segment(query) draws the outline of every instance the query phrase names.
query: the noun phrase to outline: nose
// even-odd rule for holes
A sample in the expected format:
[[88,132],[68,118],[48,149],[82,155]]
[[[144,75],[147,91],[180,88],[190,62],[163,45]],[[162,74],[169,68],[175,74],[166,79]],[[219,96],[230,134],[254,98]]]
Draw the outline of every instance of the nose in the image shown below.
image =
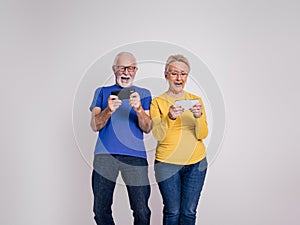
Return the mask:
[[127,75],[128,74],[129,74],[128,68],[125,67],[124,71],[122,72]]
[[182,78],[181,74],[177,74],[176,79],[177,80],[182,80]]

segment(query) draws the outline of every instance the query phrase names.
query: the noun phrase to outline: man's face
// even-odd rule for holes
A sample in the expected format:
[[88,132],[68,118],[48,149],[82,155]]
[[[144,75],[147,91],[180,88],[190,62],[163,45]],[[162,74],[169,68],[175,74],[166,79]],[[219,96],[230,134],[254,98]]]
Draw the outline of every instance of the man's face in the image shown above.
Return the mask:
[[119,56],[118,60],[115,66],[113,66],[113,70],[115,74],[116,80],[116,84],[120,86],[125,88],[126,87],[132,86],[133,82],[136,72],[138,69],[136,66],[136,62],[134,58],[132,56],[128,55],[122,55],[120,56]]

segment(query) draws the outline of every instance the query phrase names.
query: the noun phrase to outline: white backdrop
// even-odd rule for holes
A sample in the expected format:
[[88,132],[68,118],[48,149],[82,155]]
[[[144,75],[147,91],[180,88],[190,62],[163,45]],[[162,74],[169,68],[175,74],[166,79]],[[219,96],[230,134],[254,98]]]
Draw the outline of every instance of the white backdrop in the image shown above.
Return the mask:
[[[191,1],[101,1],[65,0],[41,1],[1,0],[0,14],[1,98],[1,163],[0,224],[11,225],[29,224],[34,225],[69,225],[93,225],[92,198],[90,179],[91,169],[78,147],[73,131],[72,116],[74,99],[86,71],[95,60],[118,47],[131,43],[149,40],[155,40],[174,44],[194,52],[209,67],[223,94],[226,111],[226,133],[220,152],[210,167],[198,210],[198,225],[268,225],[297,224],[300,195],[300,171],[297,167],[300,155],[299,132],[299,71],[300,7],[298,1],[269,0]],[[124,186],[119,185],[115,194],[114,213],[117,225],[131,224],[131,216]],[[153,225],[161,225],[161,200],[157,187],[154,183],[150,201]],[[91,158],[94,149],[84,149],[88,153]],[[95,90],[86,90],[91,93]]]

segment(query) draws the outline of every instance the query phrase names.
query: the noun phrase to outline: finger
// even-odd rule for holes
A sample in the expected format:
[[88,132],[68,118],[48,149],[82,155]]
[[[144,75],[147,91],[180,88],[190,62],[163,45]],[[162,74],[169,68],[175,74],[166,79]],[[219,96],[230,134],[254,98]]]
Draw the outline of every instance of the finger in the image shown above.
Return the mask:
[[122,100],[117,99],[115,100],[114,101],[115,105],[120,106],[122,104]]
[[135,93],[130,94],[130,98],[139,98],[140,97],[138,93],[137,92],[133,92]]
[[119,99],[117,95],[110,95],[109,98],[109,100],[118,100]]
[[177,106],[175,104],[173,108],[174,112],[180,111],[180,106]]
[[139,101],[136,100],[138,99],[132,98],[130,99],[129,100],[129,104],[135,104]]

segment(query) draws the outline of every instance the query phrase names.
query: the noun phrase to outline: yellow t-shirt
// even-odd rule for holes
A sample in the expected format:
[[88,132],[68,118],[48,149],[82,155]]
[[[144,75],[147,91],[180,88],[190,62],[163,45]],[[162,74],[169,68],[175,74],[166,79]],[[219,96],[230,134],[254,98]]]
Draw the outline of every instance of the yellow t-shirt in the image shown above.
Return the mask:
[[[206,115],[203,103],[200,97],[184,91],[183,97],[177,98],[173,98],[165,93],[153,99],[150,108],[150,115],[153,123],[152,126],[152,132],[154,136],[158,141],[158,144],[156,150],[156,160],[163,162],[181,165],[188,165],[196,163],[203,159],[206,155],[205,147],[202,141],[208,134],[208,127],[206,119]],[[176,118],[176,120],[171,120],[168,116],[170,106],[174,104],[176,100],[189,100],[191,99],[197,99],[202,105],[202,116],[196,119],[189,110],[185,110],[182,115]]]

